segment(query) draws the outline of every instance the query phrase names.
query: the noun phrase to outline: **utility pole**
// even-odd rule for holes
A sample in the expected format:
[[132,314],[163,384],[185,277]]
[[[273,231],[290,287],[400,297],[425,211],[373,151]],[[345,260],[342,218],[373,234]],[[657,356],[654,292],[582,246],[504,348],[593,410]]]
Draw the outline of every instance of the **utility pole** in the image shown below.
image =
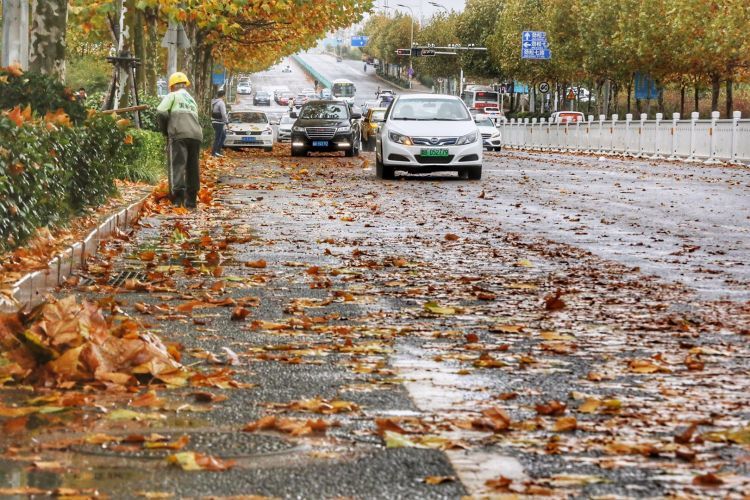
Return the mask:
[[15,64],[20,65],[23,70],[28,70],[29,44],[29,2],[26,0],[2,0],[3,17],[2,36],[2,56],[0,59],[0,66],[5,67]]
[[411,19],[410,43],[409,66],[409,88],[412,89],[412,80],[413,70],[412,59],[412,55],[414,44],[414,14],[413,9],[409,6],[402,4],[397,4],[398,6],[403,7],[409,10]]

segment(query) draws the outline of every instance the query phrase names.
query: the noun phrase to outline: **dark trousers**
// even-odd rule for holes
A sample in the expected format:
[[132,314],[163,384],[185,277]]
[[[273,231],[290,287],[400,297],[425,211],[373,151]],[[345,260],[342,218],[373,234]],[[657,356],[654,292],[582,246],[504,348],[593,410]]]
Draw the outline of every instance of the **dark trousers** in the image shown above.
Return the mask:
[[199,158],[201,141],[194,139],[170,139],[168,144],[169,154],[169,178],[170,192],[176,201],[183,201],[187,204],[191,203],[194,204],[200,187],[200,176]]
[[215,155],[221,153],[226,136],[224,123],[220,123],[212,122],[213,127],[215,136],[212,150],[212,154]]

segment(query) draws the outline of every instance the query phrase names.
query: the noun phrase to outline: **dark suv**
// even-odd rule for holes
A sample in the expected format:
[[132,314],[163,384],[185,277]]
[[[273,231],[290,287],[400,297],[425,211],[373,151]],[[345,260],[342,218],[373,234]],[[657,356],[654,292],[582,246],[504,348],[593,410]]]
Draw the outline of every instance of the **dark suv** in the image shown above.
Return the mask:
[[258,91],[255,95],[253,101],[253,105],[269,105],[270,107],[271,99],[270,94],[265,91]]
[[355,156],[359,154],[361,147],[361,130],[360,125],[361,113],[350,108],[348,104],[342,101],[318,100],[311,100],[303,105],[292,128],[291,147],[292,156],[306,156],[309,151],[322,152],[345,151],[346,156]]

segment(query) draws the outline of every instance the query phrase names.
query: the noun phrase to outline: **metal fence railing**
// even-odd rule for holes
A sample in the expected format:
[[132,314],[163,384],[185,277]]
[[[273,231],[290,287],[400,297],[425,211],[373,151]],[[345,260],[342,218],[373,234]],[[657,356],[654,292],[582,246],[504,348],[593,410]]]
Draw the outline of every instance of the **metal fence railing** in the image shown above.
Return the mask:
[[711,120],[698,120],[698,113],[692,113],[689,119],[680,119],[679,113],[674,113],[671,120],[664,120],[662,114],[657,114],[655,120],[647,120],[645,113],[636,121],[629,113],[623,121],[615,114],[608,120],[602,114],[596,122],[591,114],[586,121],[567,123],[551,123],[543,119],[514,119],[497,125],[502,132],[504,145],[513,148],[531,150],[592,153],[599,154],[615,154],[644,158],[695,161],[710,163],[728,162],[737,163],[750,162],[750,119],[742,119],[740,112],[733,112],[733,119],[719,119],[719,112],[713,112]]

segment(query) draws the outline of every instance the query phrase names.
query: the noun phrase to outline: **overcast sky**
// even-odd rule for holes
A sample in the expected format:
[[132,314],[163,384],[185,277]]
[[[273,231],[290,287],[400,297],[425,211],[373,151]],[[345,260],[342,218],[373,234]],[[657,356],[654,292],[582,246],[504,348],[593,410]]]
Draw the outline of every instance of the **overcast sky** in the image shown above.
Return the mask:
[[[378,0],[375,2],[376,10],[382,11],[382,7],[387,4],[392,9],[396,9],[408,14],[408,10],[398,6],[397,4],[403,4],[412,7],[415,16],[419,17],[421,8],[425,19],[429,19],[433,14],[444,10],[429,4],[429,0],[411,0],[407,1],[401,0]],[[445,6],[447,9],[459,11],[463,10],[465,4],[465,0],[434,0],[434,2]]]

